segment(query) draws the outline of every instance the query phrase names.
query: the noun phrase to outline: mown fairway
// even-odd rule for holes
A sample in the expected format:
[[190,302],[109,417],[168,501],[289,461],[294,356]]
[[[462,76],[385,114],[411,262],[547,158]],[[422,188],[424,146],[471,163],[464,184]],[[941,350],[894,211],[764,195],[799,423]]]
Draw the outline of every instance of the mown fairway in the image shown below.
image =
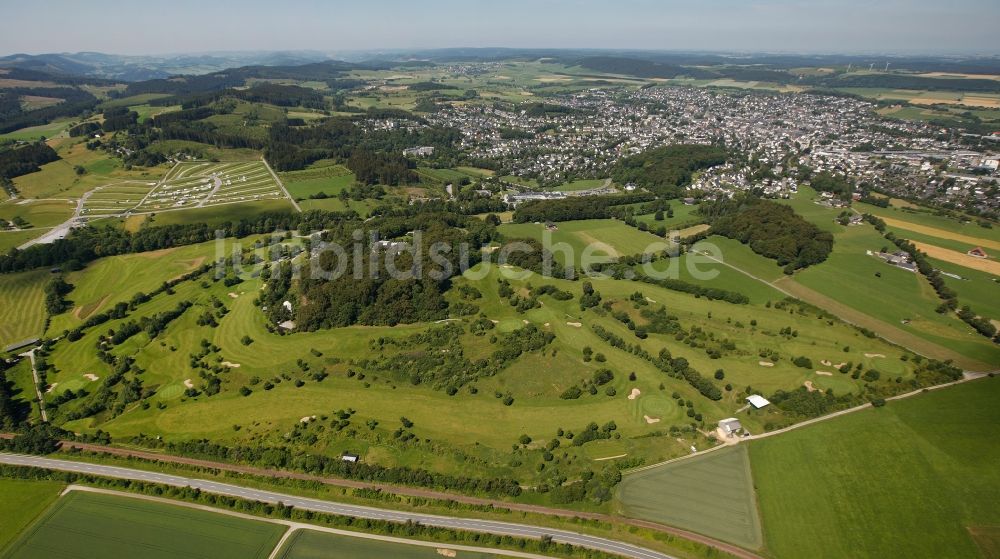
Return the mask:
[[49,559],[56,557],[67,559],[102,557],[141,557],[145,559],[158,559],[202,557],[216,559],[251,559],[268,557],[284,531],[284,526],[123,496],[81,492],[71,492],[62,498],[33,526],[10,547],[5,555],[6,559]]
[[30,272],[0,275],[0,309],[2,309],[2,320],[0,320],[0,348],[35,337],[40,335],[45,322],[44,295],[43,289],[50,273],[46,270],[38,270]]
[[2,479],[0,483],[0,537],[0,551],[4,550],[22,531],[57,499],[63,488],[63,484],[58,482],[14,480]]
[[[54,318],[51,325],[52,332],[60,332],[66,328],[72,328],[96,313],[109,309],[119,302],[128,301],[138,292],[149,293],[163,284],[223,255],[215,254],[219,249],[214,241],[175,248],[103,258],[92,263],[84,270],[67,274],[67,281],[74,285],[74,289],[66,298],[72,302],[72,309]],[[16,276],[0,276],[0,286],[3,281]],[[227,243],[219,246],[227,249],[232,245]],[[33,272],[37,276],[40,272]]]
[[325,533],[309,530],[299,530],[289,537],[278,557],[282,559],[431,559],[445,557],[456,557],[462,559],[492,559],[500,556],[491,554],[452,550],[444,543],[437,546],[419,546]]
[[762,541],[761,532],[746,446],[740,445],[715,451],[704,455],[626,476],[620,485],[617,494],[623,513],[627,516],[684,528],[753,549],[760,548]]
[[[132,317],[152,316],[185,301],[196,303],[152,342],[145,333],[136,335],[115,351],[135,357],[145,387],[155,391],[147,410],[135,403],[116,416],[106,413],[66,423],[67,428],[83,432],[104,429],[119,437],[157,433],[172,441],[205,437],[238,444],[277,443],[305,417],[318,416],[316,425],[300,432],[318,436],[308,451],[334,456],[347,449],[379,464],[421,467],[452,473],[466,472],[470,455],[484,475],[514,474],[525,479],[545,479],[536,468],[542,444],[561,430],[579,430],[592,421],[616,421],[621,438],[579,445],[565,444],[554,462],[568,472],[604,466],[596,460],[624,456],[653,462],[686,453],[693,439],[663,436],[670,427],[691,422],[671,393],[693,402],[709,422],[731,416],[743,403],[743,390],[749,385],[766,393],[800,387],[807,380],[840,393],[859,390],[862,383],[842,374],[819,377],[814,371],[793,366],[790,358],[805,354],[815,361],[849,361],[879,368],[884,374],[910,379],[913,367],[899,359],[903,352],[827,318],[758,304],[740,305],[708,300],[631,281],[595,281],[604,299],[642,324],[640,308],[624,301],[639,290],[652,310],[663,305],[685,323],[733,340],[739,349],[717,359],[668,335],[652,334],[641,345],[654,355],[665,347],[708,376],[721,368],[734,389],[715,402],[701,396],[686,382],[667,376],[645,360],[608,345],[592,331],[595,324],[629,340],[636,336],[612,316],[579,311],[580,282],[532,278],[511,282],[523,294],[529,285],[551,284],[575,294],[574,300],[562,301],[543,295],[540,306],[520,314],[498,295],[498,270],[473,280],[475,270],[455,283],[475,286],[483,296],[474,302],[500,335],[531,324],[557,335],[549,349],[524,354],[497,376],[485,378],[451,396],[427,386],[412,386],[406,378],[383,372],[349,377],[350,361],[394,354],[371,349],[378,337],[399,338],[444,326],[423,324],[377,327],[360,326],[279,336],[266,331],[264,317],[253,301],[261,283],[253,278],[231,288],[210,280],[206,289],[199,280],[185,282],[139,306]],[[196,258],[197,245],[165,254],[139,254],[103,259],[69,278],[78,287],[69,298],[105,309],[123,293],[126,300],[139,287],[115,276],[114,270],[133,269],[152,288],[186,270],[168,267]],[[47,380],[58,385],[48,397],[55,398],[66,389],[96,391],[112,371],[92,350],[100,336],[133,318],[110,321],[73,343],[58,342],[49,360],[56,367]],[[186,382],[201,390],[204,381],[190,363],[203,338],[221,348],[215,359],[239,365],[222,372],[222,392],[213,396],[185,397]],[[566,389],[592,377],[603,366],[615,371],[613,396],[603,390],[574,399],[559,398]],[[349,407],[357,410],[353,423],[378,422],[353,436],[322,429],[324,416]],[[395,445],[391,434],[398,424],[400,397],[407,400],[406,416],[415,423],[415,432],[430,444]],[[465,318],[461,345],[470,359],[488,358],[496,347],[487,336],[472,335]],[[216,327],[196,324],[214,296],[229,310]],[[511,454],[511,446],[523,432],[539,442],[523,457]],[[758,352],[765,348],[779,351],[783,357],[772,367],[761,367]],[[72,312],[58,316],[52,328],[65,328],[78,323]],[[583,361],[584,346],[605,355],[607,362]],[[771,417],[745,416],[746,424],[759,431]],[[64,404],[59,413],[70,413],[85,404],[86,399]],[[507,407],[496,394],[510,393],[516,401]],[[794,339],[777,334],[783,327],[797,330]],[[310,376],[318,369],[330,374],[319,383]],[[243,385],[253,390],[246,398],[237,392]],[[244,335],[254,340],[249,346],[240,342]],[[886,355],[878,359],[866,357],[866,353]],[[300,358],[311,373],[302,373]]]
[[1000,425],[1000,380],[989,378],[899,401],[749,444],[751,463],[759,500],[767,548],[778,558],[823,557],[979,557],[969,530],[1000,525],[1000,469],[1000,447],[987,435]]

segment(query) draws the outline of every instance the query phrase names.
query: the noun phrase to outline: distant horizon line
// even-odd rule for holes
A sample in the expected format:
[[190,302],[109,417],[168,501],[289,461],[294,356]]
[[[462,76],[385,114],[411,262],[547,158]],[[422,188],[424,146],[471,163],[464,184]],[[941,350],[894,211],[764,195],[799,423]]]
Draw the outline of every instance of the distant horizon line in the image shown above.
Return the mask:
[[16,51],[0,54],[0,57],[57,55],[68,56],[90,54],[109,56],[174,58],[196,56],[207,56],[293,53],[310,53],[324,56],[331,60],[336,60],[336,54],[414,54],[447,51],[501,51],[524,52],[588,52],[645,53],[706,54],[721,56],[766,56],[770,55],[793,56],[893,57],[897,58],[916,57],[947,58],[951,57],[1000,58],[1000,51],[990,53],[979,51],[941,51],[933,52],[914,50],[864,51],[813,51],[766,49],[759,50],[747,49],[718,49],[649,48],[615,47],[566,47],[449,46],[445,47],[388,47],[333,49],[328,50],[311,48],[211,50],[132,53],[110,52],[95,50],[61,51]]

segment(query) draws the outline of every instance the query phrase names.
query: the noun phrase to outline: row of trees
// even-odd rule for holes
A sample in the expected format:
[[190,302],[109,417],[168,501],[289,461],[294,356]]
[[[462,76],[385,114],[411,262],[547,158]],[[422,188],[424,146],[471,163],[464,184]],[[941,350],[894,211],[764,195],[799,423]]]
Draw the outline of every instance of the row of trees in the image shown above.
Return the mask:
[[654,196],[642,193],[608,196],[572,197],[554,200],[538,200],[525,202],[518,207],[513,219],[519,223],[541,222],[550,221],[556,222],[561,221],[592,219],[602,219],[620,216],[621,212],[617,211],[615,207],[652,201]]

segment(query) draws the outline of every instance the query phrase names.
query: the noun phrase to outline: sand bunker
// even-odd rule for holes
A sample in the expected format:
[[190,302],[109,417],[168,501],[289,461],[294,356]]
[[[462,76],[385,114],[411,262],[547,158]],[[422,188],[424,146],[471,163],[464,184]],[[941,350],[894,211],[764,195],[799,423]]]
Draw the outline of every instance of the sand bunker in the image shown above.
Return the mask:
[[234,363],[226,361],[222,361],[220,365],[230,368],[239,368],[241,365],[237,363]]
[[90,373],[86,373],[88,374],[83,374],[82,376],[93,382],[93,381],[97,381],[99,378],[98,376]]
[[302,423],[308,423],[311,421],[316,419],[316,418],[315,414],[311,416],[305,416],[300,419],[301,424]]
[[773,362],[763,361],[759,361],[759,365],[761,366],[768,367],[773,367],[774,365],[774,363]]
[[821,363],[822,365],[827,366],[832,366],[832,362],[828,360],[822,360]]
[[865,353],[865,357],[870,358],[885,358],[885,354],[875,353]]
[[229,297],[234,299],[239,297],[239,295],[235,293],[231,292],[227,294]]
[[50,393],[57,387],[59,383],[51,383],[53,384],[49,385],[47,389],[46,388],[46,393]]
[[578,328],[582,327],[582,324],[578,322],[567,322],[566,324],[569,326],[573,327]]
[[449,557],[456,557],[458,553],[454,550],[443,548],[437,548],[436,550],[437,554],[442,556]]
[[643,416],[647,424],[654,424],[660,422],[660,418],[654,418],[647,415]]
[[823,376],[833,376],[833,373],[825,371],[821,371],[817,370],[814,372],[818,375]]
[[638,389],[636,388],[632,388],[631,393],[626,397],[630,400],[635,400],[641,393],[642,392]]
[[804,385],[807,389],[810,392],[814,392],[820,390],[814,386],[812,382],[813,381],[806,381],[805,380]]
[[191,379],[186,379],[183,384],[184,384],[185,387],[189,389],[194,388],[194,387],[193,383]]
[[833,366],[838,369],[839,369],[843,367],[848,363],[845,362],[840,363]]

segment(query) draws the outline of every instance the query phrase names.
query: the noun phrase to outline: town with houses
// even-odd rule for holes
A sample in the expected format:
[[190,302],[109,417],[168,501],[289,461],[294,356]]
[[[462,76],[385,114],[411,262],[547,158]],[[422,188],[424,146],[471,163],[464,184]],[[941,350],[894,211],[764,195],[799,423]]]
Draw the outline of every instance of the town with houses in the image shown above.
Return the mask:
[[[599,88],[549,98],[534,107],[501,103],[441,105],[422,125],[411,121],[367,120],[362,126],[400,126],[412,128],[433,125],[452,127],[462,132],[461,150],[470,161],[490,161],[499,176],[514,176],[538,186],[530,188],[513,181],[501,185],[508,203],[567,196],[557,187],[573,180],[606,178],[617,161],[651,148],[676,143],[725,145],[731,152],[730,162],[698,173],[690,188],[690,196],[698,199],[729,195],[739,190],[759,189],[768,197],[789,197],[813,172],[850,177],[862,191],[873,190],[902,198],[915,199],[983,215],[995,215],[1000,209],[1000,191],[997,187],[1000,135],[977,137],[973,143],[964,135],[926,123],[891,119],[878,115],[876,103],[845,96],[739,91],[664,86],[632,90]],[[406,150],[404,156],[425,157],[433,154],[433,147],[417,147]],[[635,190],[636,185],[611,185],[605,187],[573,194],[605,194],[608,188]]]

